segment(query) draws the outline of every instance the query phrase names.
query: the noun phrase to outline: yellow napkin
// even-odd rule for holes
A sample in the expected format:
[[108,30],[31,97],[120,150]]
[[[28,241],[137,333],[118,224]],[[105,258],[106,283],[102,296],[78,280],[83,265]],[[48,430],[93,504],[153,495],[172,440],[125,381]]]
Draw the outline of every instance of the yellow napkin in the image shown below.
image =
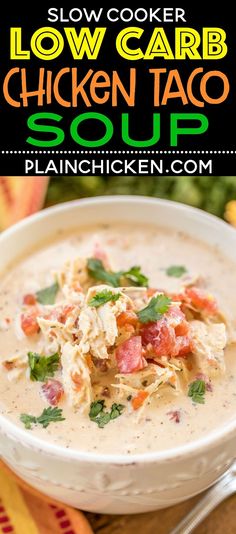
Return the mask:
[[82,513],[48,498],[35,490],[22,481],[7,468],[4,464],[0,462],[0,534],[87,534],[93,534],[91,529],[85,517]]

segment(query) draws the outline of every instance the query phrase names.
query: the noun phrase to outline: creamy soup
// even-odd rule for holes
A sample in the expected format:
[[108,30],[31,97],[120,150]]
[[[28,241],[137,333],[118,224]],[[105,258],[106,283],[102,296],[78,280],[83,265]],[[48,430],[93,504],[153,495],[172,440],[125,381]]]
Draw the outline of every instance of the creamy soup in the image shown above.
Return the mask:
[[53,241],[30,253],[2,276],[0,287],[0,343],[1,349],[0,412],[18,425],[41,438],[65,447],[101,453],[140,453],[165,450],[188,443],[205,435],[223,423],[234,419],[236,410],[236,335],[235,266],[219,252],[212,242],[211,248],[181,233],[151,226],[113,225],[80,229],[67,234],[59,233]]

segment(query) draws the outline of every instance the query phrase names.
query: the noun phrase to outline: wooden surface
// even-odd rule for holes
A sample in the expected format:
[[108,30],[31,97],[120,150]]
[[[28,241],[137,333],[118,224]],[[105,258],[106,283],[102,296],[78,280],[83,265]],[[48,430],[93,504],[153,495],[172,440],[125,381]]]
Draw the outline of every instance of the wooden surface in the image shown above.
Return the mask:
[[[145,515],[133,516],[98,516],[91,514],[86,514],[89,520],[95,534],[170,534],[171,530],[191,509],[199,499],[199,497],[175,507]],[[236,534],[236,496],[233,496],[217,508],[202,525],[195,532],[198,534]]]

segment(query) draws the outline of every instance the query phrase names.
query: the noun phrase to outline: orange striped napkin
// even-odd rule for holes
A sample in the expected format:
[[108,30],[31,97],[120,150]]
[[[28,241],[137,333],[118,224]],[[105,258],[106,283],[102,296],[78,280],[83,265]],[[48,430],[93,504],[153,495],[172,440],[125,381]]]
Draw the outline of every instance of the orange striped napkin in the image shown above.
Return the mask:
[[0,534],[87,534],[93,534],[91,529],[85,517],[82,513],[48,498],[35,490],[22,481],[7,468],[4,464],[0,462]]

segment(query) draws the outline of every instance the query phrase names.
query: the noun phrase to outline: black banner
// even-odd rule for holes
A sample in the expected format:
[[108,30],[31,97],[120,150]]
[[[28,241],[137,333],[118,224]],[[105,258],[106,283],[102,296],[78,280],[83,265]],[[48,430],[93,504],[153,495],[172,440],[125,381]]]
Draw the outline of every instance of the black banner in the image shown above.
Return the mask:
[[233,14],[222,8],[209,12],[196,5],[190,8],[48,8],[36,4],[29,9],[21,6],[9,9],[9,16],[2,16],[0,39],[1,50],[0,103],[1,133],[0,162],[2,175],[35,175],[39,174],[60,175],[189,175],[234,175],[236,150],[235,133],[236,79],[235,60],[236,50]]

